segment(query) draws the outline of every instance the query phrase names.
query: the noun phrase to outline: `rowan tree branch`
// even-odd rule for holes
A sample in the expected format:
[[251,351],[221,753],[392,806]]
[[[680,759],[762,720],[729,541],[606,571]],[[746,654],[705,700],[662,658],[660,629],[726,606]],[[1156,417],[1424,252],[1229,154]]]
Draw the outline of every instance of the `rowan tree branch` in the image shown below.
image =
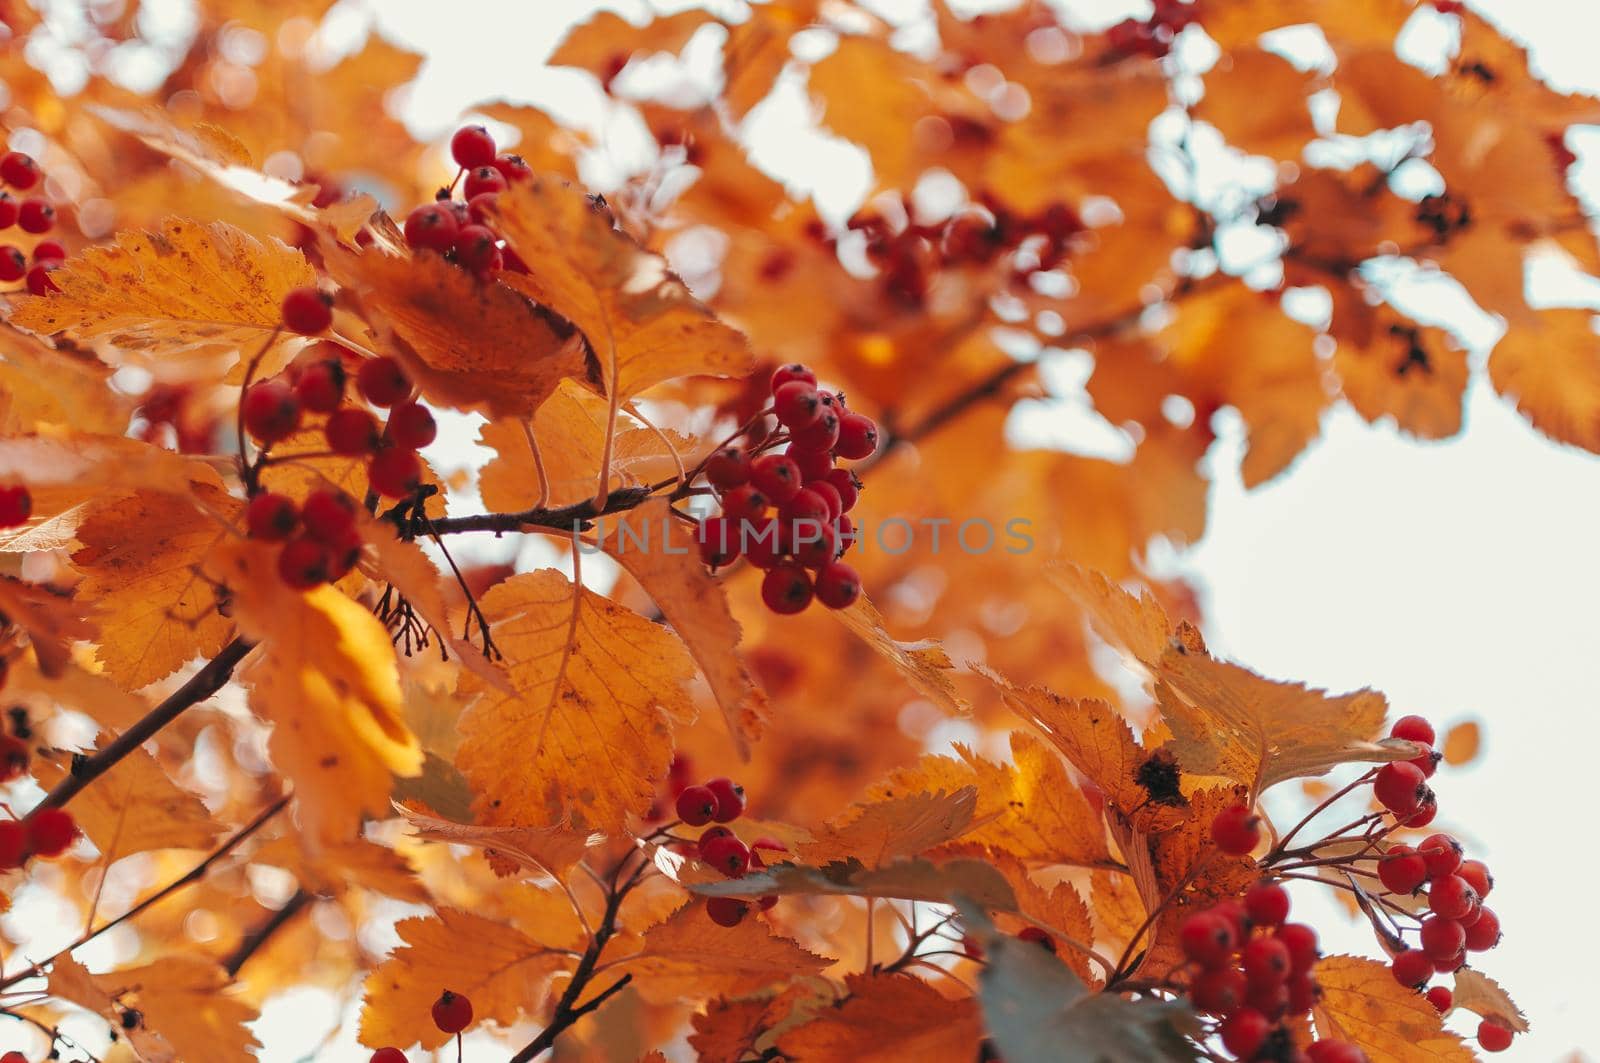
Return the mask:
[[[544,528],[569,532],[589,530],[595,518],[636,508],[654,492],[656,486],[632,486],[611,491],[603,507],[596,511],[591,500],[557,508],[537,508],[511,513],[489,513],[426,521],[411,519],[401,522],[402,530],[414,537],[429,534],[445,535],[466,532],[492,532],[498,535]],[[677,482],[673,477],[668,484]]]
[[62,807],[87,786],[172,722],[187,709],[211,697],[227,683],[236,667],[254,646],[243,638],[235,638],[185,683],[104,748],[79,762],[23,819],[30,820],[40,809]]
[[285,904],[242,940],[239,945],[224,963],[224,967],[230,979],[235,978],[242,967],[284,926],[317,898],[302,887],[293,894]]

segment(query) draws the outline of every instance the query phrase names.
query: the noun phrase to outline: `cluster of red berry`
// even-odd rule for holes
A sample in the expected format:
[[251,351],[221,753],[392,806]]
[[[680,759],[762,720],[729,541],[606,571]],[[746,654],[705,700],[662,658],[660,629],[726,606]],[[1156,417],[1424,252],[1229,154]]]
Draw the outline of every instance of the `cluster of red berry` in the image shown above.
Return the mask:
[[[431,1014],[435,1025],[443,1032],[458,1036],[473,1023],[474,1012],[470,999],[463,995],[446,989],[431,1007]],[[407,1063],[407,1057],[400,1049],[392,1047],[378,1048],[371,1056],[368,1063]]]
[[[512,183],[532,178],[532,170],[519,155],[497,153],[497,146],[491,134],[483,126],[468,126],[457,131],[451,139],[451,155],[460,168],[453,184],[440,190],[435,203],[418,206],[407,217],[403,227],[406,243],[412,250],[437,252],[479,278],[489,278],[504,267],[526,273],[524,265],[491,227],[488,212],[498,194]],[[460,201],[452,198],[458,184],[464,196]]]
[[1148,20],[1129,18],[1115,24],[1107,29],[1107,40],[1112,49],[1124,55],[1141,55],[1158,59],[1167,55],[1176,36],[1186,27],[1197,20],[1196,5],[1180,0],[1154,0],[1154,12]]
[[[1484,862],[1464,859],[1463,846],[1451,835],[1436,832],[1414,846],[1396,841],[1379,850],[1379,842],[1395,829],[1425,827],[1437,816],[1438,803],[1429,781],[1443,757],[1434,749],[1436,731],[1423,717],[1412,715],[1397,720],[1390,735],[1426,747],[1417,757],[1384,765],[1372,775],[1373,795],[1393,821],[1375,826],[1365,849],[1346,862],[1376,861],[1375,875],[1388,896],[1418,897],[1426,890],[1427,912],[1417,923],[1418,945],[1402,945],[1392,956],[1391,971],[1398,982],[1424,993],[1442,1014],[1453,1005],[1449,988],[1427,985],[1435,974],[1452,974],[1466,963],[1467,953],[1493,949],[1502,937],[1498,916],[1482,903],[1494,881]],[[1220,850],[1237,856],[1252,853],[1261,841],[1261,820],[1251,808],[1241,804],[1224,809],[1211,823],[1211,837]],[[1507,1049],[1514,1032],[1494,1018],[1484,1018],[1477,1033],[1480,1046],[1493,1053]]]
[[[771,383],[771,402],[745,434],[745,443],[732,443],[717,450],[703,463],[706,479],[721,503],[722,515],[704,520],[697,530],[702,559],[715,570],[742,557],[767,572],[762,585],[763,601],[779,614],[799,613],[815,598],[832,609],[848,608],[860,595],[860,579],[852,567],[838,560],[853,538],[854,526],[847,515],[858,499],[861,483],[849,470],[835,465],[837,459],[857,460],[868,457],[878,448],[877,426],[870,418],[847,409],[843,395],[818,388],[815,374],[803,365],[786,365],[775,371]],[[764,418],[773,415],[781,428],[768,432]],[[775,447],[786,442],[785,452],[777,453]]]
[[[67,257],[65,246],[53,240],[38,242],[33,251],[31,267],[27,255],[13,244],[0,245],[0,282],[11,283],[25,278],[28,292],[41,296],[59,290],[49,276]],[[54,227],[56,211],[43,196],[29,196],[19,202],[6,192],[0,192],[0,231],[16,225],[25,232],[37,235],[47,233]],[[42,172],[35,160],[24,153],[12,151],[0,158],[0,181],[19,192],[32,189],[42,181]]]
[[[434,441],[438,430],[430,410],[412,399],[413,385],[402,365],[388,357],[363,358],[336,342],[325,340],[311,346],[283,375],[251,386],[242,399],[240,413],[244,429],[266,449],[300,429],[304,413],[327,415],[322,432],[332,454],[366,459],[369,484],[377,494],[395,499],[412,496],[421,483],[422,467],[417,451]],[[358,559],[361,543],[355,527],[356,502],[337,489],[318,489],[299,504],[285,495],[268,491],[253,495],[246,513],[250,537],[285,544],[279,559],[279,571],[287,584],[303,590],[344,576]],[[332,314],[316,289],[298,289],[285,300],[285,324],[296,332],[314,335],[327,329]],[[345,404],[351,364],[359,396],[372,406],[390,410],[383,425],[367,407]]]
[[[911,204],[902,198],[900,213],[909,220],[900,225],[872,208],[850,217],[845,227],[864,236],[866,257],[879,269],[879,281],[887,299],[913,310],[923,307],[934,276],[944,268],[987,265],[1003,255],[1013,254],[1026,245],[1031,255],[1026,262],[1018,259],[1012,280],[1019,283],[1036,270],[1052,270],[1069,256],[1071,239],[1085,229],[1079,214],[1064,203],[1053,203],[1029,217],[1018,214],[987,192],[980,199],[981,210],[974,208],[934,223],[916,222]],[[762,275],[775,280],[786,270],[781,259],[770,259],[762,265]],[[812,229],[812,236],[827,247],[837,242],[818,225]]]
[[1344,1041],[1325,1039],[1311,1043],[1302,1056],[1295,1054],[1290,1021],[1310,1011],[1321,993],[1312,973],[1319,955],[1317,933],[1309,925],[1288,922],[1290,897],[1282,885],[1264,880],[1247,891],[1243,902],[1223,901],[1184,920],[1179,929],[1179,943],[1190,966],[1187,991],[1196,1009],[1217,1019],[1215,1031],[1228,1051],[1239,1060],[1283,1060],[1300,1057],[1314,1063],[1361,1063],[1368,1058],[1359,1047]]
[[37,811],[26,821],[0,820],[0,872],[21,868],[33,857],[54,858],[66,852],[78,836],[78,829],[72,815],[64,809],[46,808]]
[[[686,826],[697,827],[713,824],[696,840],[677,842],[675,847],[696,857],[730,878],[742,877],[747,871],[765,868],[762,852],[786,852],[788,847],[771,837],[759,837],[747,845],[726,825],[743,815],[746,805],[744,788],[730,778],[718,777],[696,785],[687,782],[690,769],[687,759],[675,758],[668,778],[678,820]],[[752,908],[751,902],[729,897],[714,897],[707,900],[707,915],[719,925],[731,927],[742,921]],[[764,912],[777,904],[777,896],[761,897],[756,904]]]

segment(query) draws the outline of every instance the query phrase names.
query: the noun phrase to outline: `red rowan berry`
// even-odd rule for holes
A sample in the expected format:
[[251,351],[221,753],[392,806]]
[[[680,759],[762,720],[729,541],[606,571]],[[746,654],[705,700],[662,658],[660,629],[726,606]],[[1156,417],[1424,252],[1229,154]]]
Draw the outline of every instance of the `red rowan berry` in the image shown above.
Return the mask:
[[1398,719],[1389,732],[1392,737],[1432,746],[1436,740],[1435,730],[1425,718],[1417,715],[1408,715]]
[[861,481],[851,470],[843,468],[831,468],[821,480],[831,485],[839,496],[841,513],[847,513],[854,508],[859,497]]
[[26,274],[26,285],[31,295],[44,296],[59,292],[60,288],[50,275],[60,268],[60,263],[53,260],[46,260],[30,267]]
[[293,500],[286,495],[270,492],[258,495],[250,501],[246,514],[248,535],[252,538],[270,542],[281,542],[291,537],[299,524],[299,512]]
[[368,476],[371,487],[381,495],[392,498],[401,498],[411,495],[420,485],[422,477],[422,468],[420,460],[414,451],[401,448],[389,448],[378,453],[368,464]]
[[1305,1054],[1310,1063],[1368,1063],[1368,1057],[1362,1049],[1348,1041],[1328,1040],[1319,1040],[1308,1045]]
[[497,167],[491,163],[470,169],[464,183],[463,195],[469,202],[480,195],[497,193],[507,188],[507,180]]
[[295,396],[304,409],[320,413],[331,413],[339,407],[344,397],[346,374],[340,361],[333,359],[326,359],[312,364],[303,371],[294,386]]
[[775,505],[782,506],[791,500],[802,488],[802,470],[790,456],[775,454],[765,454],[753,460],[750,465],[749,482],[763,493]]
[[1294,1014],[1304,1014],[1316,1005],[1321,995],[1320,987],[1309,972],[1291,976],[1287,983],[1289,995],[1289,1011]]
[[10,870],[23,866],[28,846],[28,830],[20,821],[10,820],[0,820],[0,871]]
[[1234,952],[1237,939],[1232,925],[1226,918],[1212,911],[1204,911],[1185,918],[1179,928],[1179,944],[1187,958],[1209,968],[1219,967],[1228,963]]
[[482,272],[490,269],[498,252],[497,238],[493,231],[484,226],[476,224],[467,224],[458,232],[454,247],[458,262],[469,271]]
[[740,553],[739,529],[724,517],[713,517],[702,521],[697,529],[697,540],[702,561],[714,570],[732,562]]
[[1488,907],[1480,907],[1479,917],[1464,932],[1464,946],[1467,950],[1477,952],[1486,951],[1495,947],[1499,942],[1501,935],[1500,922],[1496,914]]
[[818,572],[815,583],[816,599],[830,609],[844,609],[850,607],[859,598],[861,590],[860,579],[854,568],[843,562],[835,560],[824,565]]
[[1246,1006],[1261,1013],[1274,1022],[1283,1016],[1288,1010],[1290,998],[1289,991],[1286,983],[1258,983],[1247,987]]
[[1478,860],[1465,860],[1458,869],[1456,873],[1466,880],[1473,888],[1481,900],[1487,896],[1493,887],[1493,878],[1485,864]]
[[1225,853],[1233,855],[1245,855],[1252,851],[1260,841],[1260,819],[1249,806],[1239,804],[1225,809],[1213,819],[1210,832],[1213,842]]
[[27,258],[21,250],[12,245],[2,245],[0,249],[0,282],[13,282],[23,278],[29,268]]
[[723,514],[736,531],[744,524],[758,522],[766,516],[769,503],[768,497],[752,484],[745,484],[726,491],[721,498]]
[[1512,1045],[1514,1033],[1494,1019],[1486,1018],[1481,1021],[1477,1035],[1478,1043],[1487,1052],[1496,1053],[1505,1051]]
[[1466,964],[1466,950],[1462,949],[1449,958],[1435,962],[1435,972],[1441,974],[1452,974]]
[[324,435],[330,449],[337,454],[348,456],[362,456],[370,454],[377,450],[382,436],[381,426],[371,412],[363,408],[353,406],[337,409],[329,416],[324,428]]
[[50,231],[55,224],[56,214],[54,207],[42,198],[28,198],[19,205],[18,224],[25,231],[32,234],[40,234]]
[[832,450],[839,437],[840,417],[836,410],[823,407],[816,418],[806,426],[792,433],[793,446],[800,449],[826,453]]
[[804,568],[794,562],[780,562],[772,567],[764,577],[761,590],[763,601],[773,612],[786,615],[802,612],[810,603],[813,596],[812,581]]
[[705,786],[714,796],[717,803],[714,818],[718,823],[726,823],[738,819],[745,809],[745,792],[742,786],[727,777],[718,777],[708,781]]
[[328,582],[331,558],[327,547],[312,539],[298,538],[288,541],[279,553],[277,565],[279,576],[287,586],[297,590],[309,590]]
[[1443,758],[1441,753],[1429,747],[1424,753],[1406,762],[1418,768],[1425,778],[1430,778],[1436,773],[1437,769]]
[[0,1055],[0,1063],[28,1063],[26,1057],[20,1051],[8,1051],[4,1055]]
[[46,808],[38,810],[27,822],[28,836],[28,849],[36,855],[48,858],[59,856],[69,848],[78,835],[78,829],[70,812],[59,808]]
[[739,924],[749,911],[750,906],[747,902],[731,897],[712,897],[707,900],[706,911],[711,920],[721,926],[730,928]]
[[1219,1031],[1222,1042],[1229,1052],[1241,1059],[1252,1059],[1266,1040],[1272,1025],[1264,1014],[1247,1006],[1236,1011],[1222,1021]]
[[392,408],[387,424],[387,432],[390,439],[395,445],[413,450],[418,450],[431,444],[437,436],[437,425],[432,414],[426,407],[414,402],[406,402]]
[[39,242],[33,249],[32,255],[34,263],[53,262],[64,262],[68,256],[66,249],[60,242],[53,240],[48,240]]
[[496,157],[493,164],[509,184],[529,179],[533,176],[533,171],[529,165],[522,156],[515,154],[503,154]]
[[8,228],[16,223],[20,209],[16,200],[7,193],[0,192],[0,230]]
[[254,384],[244,395],[241,412],[245,428],[253,437],[265,444],[271,444],[289,436],[299,427],[301,414],[300,404],[287,384],[277,380]]
[[1017,934],[1018,940],[1029,942],[1034,944],[1053,955],[1057,952],[1057,946],[1049,934],[1041,928],[1034,926],[1028,926],[1021,929]]
[[401,1050],[393,1047],[384,1047],[375,1051],[370,1058],[369,1063],[408,1063],[407,1058]]
[[767,911],[775,907],[779,900],[778,895],[763,895],[758,900],[758,906],[760,911]]
[[355,527],[357,507],[355,501],[344,492],[333,488],[321,488],[312,492],[303,503],[300,516],[307,536],[316,541],[329,545],[341,542],[348,538]]
[[284,298],[281,308],[284,326],[293,332],[305,335],[316,335],[328,329],[332,322],[332,298],[314,286],[304,286],[290,291]]
[[27,522],[31,516],[32,502],[30,489],[23,485],[0,486],[0,527],[15,527]]
[[1424,775],[1414,765],[1404,762],[1386,764],[1379,772],[1374,781],[1374,794],[1387,809],[1401,817],[1411,816],[1420,809],[1423,796],[1427,789]]
[[780,366],[773,374],[770,384],[770,388],[773,393],[786,384],[795,381],[800,381],[815,387],[817,380],[816,374],[803,364],[793,363],[786,365]]
[[794,559],[804,567],[816,571],[825,567],[838,557],[840,542],[836,528],[826,523],[817,524],[803,522],[791,528],[794,541]]
[[1251,887],[1246,893],[1244,901],[1246,912],[1252,925],[1272,927],[1284,923],[1290,910],[1290,899],[1287,891],[1281,884],[1269,881],[1262,881]]
[[832,484],[825,477],[807,485],[804,489],[812,491],[822,497],[827,506],[827,520],[831,523],[836,522],[843,514],[842,498]]
[[328,559],[328,580],[332,582],[341,579],[352,570],[359,561],[364,544],[359,534],[352,528],[348,534],[337,541],[324,544]]
[[389,357],[378,357],[363,361],[357,373],[357,386],[363,397],[375,406],[390,407],[410,396],[412,385],[408,374],[398,361]]
[[27,190],[37,184],[41,176],[41,171],[36,161],[30,156],[22,152],[12,151],[0,158],[0,179],[6,184],[19,190]]
[[1241,951],[1241,965],[1251,986],[1265,986],[1278,985],[1286,982],[1290,973],[1291,961],[1288,946],[1278,938],[1254,938],[1247,942]]
[[1314,966],[1320,955],[1318,936],[1314,929],[1304,923],[1286,923],[1275,932],[1275,936],[1288,947],[1291,959],[1291,974],[1298,975],[1309,972]]
[[1407,949],[1393,956],[1391,963],[1391,971],[1397,982],[1406,987],[1419,989],[1426,985],[1434,973],[1434,962],[1426,953],[1419,949]]
[[1204,970],[1195,977],[1190,986],[1189,994],[1194,1007],[1201,1011],[1217,1015],[1228,1015],[1244,1003],[1247,992],[1247,982],[1243,973],[1234,967],[1218,967]]
[[739,550],[750,563],[760,569],[767,570],[780,562],[787,550],[781,522],[773,517],[741,527],[738,531],[740,537]]
[[436,1026],[445,1033],[458,1033],[470,1026],[473,1020],[473,1008],[471,1002],[466,996],[445,989],[432,1006],[432,1017]]
[[450,143],[452,159],[464,170],[493,164],[497,153],[495,141],[486,128],[480,125],[464,126],[454,134]]
[[1422,796],[1421,804],[1418,811],[1407,817],[1400,820],[1403,825],[1414,828],[1420,828],[1429,825],[1437,815],[1438,807],[1434,792],[1430,789],[1425,789]]
[[1396,894],[1410,894],[1417,890],[1427,879],[1427,867],[1425,858],[1408,845],[1395,844],[1380,858],[1377,869],[1380,880],[1386,889]]
[[873,420],[859,413],[849,411],[840,420],[839,435],[833,449],[838,456],[846,459],[855,460],[867,458],[876,451],[878,444],[878,429]]
[[1251,929],[1247,912],[1243,904],[1234,899],[1225,899],[1212,905],[1209,910],[1214,914],[1227,920],[1234,932],[1236,942],[1242,942],[1248,938]]
[[404,235],[407,246],[415,250],[430,250],[443,254],[453,249],[461,225],[453,211],[436,203],[416,207],[408,216],[404,224]]
[[[31,757],[28,745],[24,740],[13,735],[0,735],[0,783],[7,783],[19,777],[26,771]],[[2,672],[5,666],[0,666]]]
[[752,469],[751,457],[743,447],[734,444],[720,448],[707,458],[704,467],[708,482],[720,492],[746,484],[750,480]]
[[780,516],[797,534],[801,534],[804,530],[795,526],[800,522],[813,522],[819,526],[829,522],[828,506],[822,496],[808,488],[802,488],[787,501],[780,504]]
[[677,816],[684,823],[691,826],[702,826],[712,821],[715,817],[718,805],[716,796],[706,786],[697,785],[687,787],[678,794],[675,807]]
[[1451,874],[1433,879],[1428,892],[1429,909],[1435,914],[1444,918],[1464,921],[1478,909],[1478,897],[1466,880],[1457,875]]
[[796,432],[809,427],[817,422],[822,411],[816,388],[812,384],[796,380],[784,384],[774,391],[773,411],[780,423]]
[[1417,851],[1424,859],[1427,865],[1429,878],[1434,879],[1454,874],[1461,864],[1463,855],[1463,848],[1459,842],[1450,835],[1441,833],[1428,836],[1417,846]]
[[735,837],[734,833],[725,826],[718,825],[710,827],[702,833],[696,843],[703,859],[705,847],[720,838],[731,838]]
[[1421,921],[1420,938],[1422,950],[1434,961],[1449,959],[1462,950],[1466,942],[1466,932],[1456,920],[1435,916],[1431,916]]
[[1448,1012],[1453,1005],[1453,994],[1450,988],[1440,985],[1428,989],[1425,995],[1429,1002],[1442,1014]]
[[741,877],[749,867],[749,851],[743,842],[734,837],[717,837],[711,843],[703,843],[700,847],[701,858],[730,878]]
[[820,450],[809,449],[797,443],[791,443],[784,454],[795,462],[801,474],[801,481],[805,486],[826,479],[834,469],[833,457],[826,449]]

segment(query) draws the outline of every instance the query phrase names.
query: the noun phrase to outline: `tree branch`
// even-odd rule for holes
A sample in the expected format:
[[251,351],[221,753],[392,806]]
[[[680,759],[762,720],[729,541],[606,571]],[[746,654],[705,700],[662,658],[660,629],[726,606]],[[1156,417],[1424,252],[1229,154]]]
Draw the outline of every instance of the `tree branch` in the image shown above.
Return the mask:
[[224,967],[230,979],[236,978],[239,971],[279,930],[317,898],[302,887],[279,910],[275,912],[254,931],[244,938],[225,962]]
[[[648,498],[655,486],[634,486],[614,490],[608,495],[604,507],[597,511],[590,500],[554,509],[536,508],[514,513],[492,513],[440,519],[429,522],[413,519],[402,522],[402,529],[413,537],[431,533],[442,535],[466,532],[492,532],[497,535],[542,528],[571,532],[588,530],[591,521],[598,517],[635,508]],[[676,483],[675,478],[666,483]]]
[[39,810],[64,806],[91,782],[103,775],[189,708],[209,698],[227,683],[237,665],[253,649],[253,644],[241,638],[235,638],[183,685],[101,750],[82,761],[23,818],[30,821]]

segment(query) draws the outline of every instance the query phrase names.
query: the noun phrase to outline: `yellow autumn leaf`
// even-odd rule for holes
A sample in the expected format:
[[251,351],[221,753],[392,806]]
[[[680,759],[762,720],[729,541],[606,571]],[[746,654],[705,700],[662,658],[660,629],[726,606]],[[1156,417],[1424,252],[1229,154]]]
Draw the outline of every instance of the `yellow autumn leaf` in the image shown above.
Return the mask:
[[666,380],[689,375],[741,376],[752,368],[753,360],[744,336],[718,320],[657,257],[614,226],[609,210],[577,189],[551,176],[536,176],[501,193],[492,211],[498,229],[530,270],[529,274],[502,273],[501,280],[561,315],[582,333],[601,368],[601,388],[611,402],[609,420],[614,421],[621,403]]
[[430,1008],[445,989],[470,998],[475,1022],[489,1021],[509,1027],[527,1011],[536,1010],[553,976],[572,967],[576,960],[566,949],[541,944],[514,927],[473,913],[442,907],[432,916],[404,918],[395,928],[403,944],[365,979],[359,1038],[368,1047],[421,1045],[426,1050],[438,1049],[454,1036],[438,1029],[431,1019]]
[[691,720],[695,710],[687,689],[695,668],[681,641],[672,632],[570,581],[552,569],[516,576],[496,586],[481,600],[513,688],[510,693],[487,688],[475,674],[463,676],[462,693],[479,696],[461,718],[462,743],[455,761],[475,789],[480,821],[497,825],[542,826],[565,823],[575,830],[621,830],[630,815],[647,810],[672,757],[671,719]]
[[668,16],[656,17],[642,26],[610,11],[601,12],[571,29],[547,60],[550,65],[582,68],[607,83],[634,53],[666,52],[677,53],[700,28],[715,21],[709,12],[691,9]]
[[800,846],[797,854],[808,863],[819,866],[838,861],[857,860],[868,867],[883,867],[905,857],[913,856],[961,836],[972,825],[978,800],[977,787],[968,785],[948,793],[925,791],[858,804],[836,819],[815,829],[813,840]]
[[[324,433],[319,426],[303,428],[275,444],[272,449],[274,463],[261,470],[260,479],[263,486],[270,490],[303,499],[314,490],[330,487],[338,488],[360,503],[370,488],[367,459],[331,453],[328,449]],[[426,498],[423,506],[425,515],[436,519],[446,514],[446,494],[438,476],[426,457],[421,457],[421,484],[436,490]]]
[[1546,309],[1512,325],[1493,349],[1489,358],[1489,376],[1497,392],[1511,400],[1534,427],[1559,442],[1574,445],[1593,452],[1600,452],[1600,337],[1592,327],[1595,315],[1583,309]]
[[402,806],[396,806],[396,810],[415,830],[419,838],[481,848],[496,864],[508,863],[536,873],[562,879],[585,854],[591,839],[584,834],[559,828],[500,826],[485,826],[459,823]]
[[1067,774],[1060,757],[1045,744],[1023,732],[1014,732],[1010,739],[1013,763],[1009,766],[988,761],[964,746],[956,746],[956,757],[929,755],[898,771],[868,792],[868,800],[882,800],[909,793],[941,791],[951,792],[968,785],[976,787],[978,799],[974,815],[974,828],[963,836],[965,843],[988,846],[1026,861],[1091,866],[1111,864],[1102,820]]
[[916,689],[947,712],[958,715],[967,715],[972,708],[958,691],[953,680],[953,663],[942,645],[932,639],[909,643],[896,640],[886,629],[885,620],[870,600],[863,594],[847,609],[829,611],[831,615],[901,672]]
[[[316,274],[300,252],[271,237],[261,241],[230,225],[168,218],[153,232],[122,232],[113,244],[92,247],[70,259],[51,276],[61,291],[45,297],[23,297],[11,317],[13,324],[47,336],[63,335],[80,342],[102,341],[115,358],[154,364],[178,354],[253,355],[280,326],[282,297],[292,289],[316,283]],[[298,337],[285,333],[274,344],[298,343]]]
[[[197,956],[173,955],[143,966],[92,975],[68,957],[55,961],[50,978],[50,992],[102,1014],[132,1041],[140,1058],[149,1063],[176,1063],[183,1060],[248,1058],[259,1043],[245,1024],[257,1020],[259,1013],[228,990],[228,975],[214,962]],[[133,1026],[126,1019],[131,1013],[137,1017]]]
[[661,1004],[710,995],[738,995],[820,973],[831,962],[789,939],[774,934],[761,919],[748,918],[733,927],[722,927],[708,919],[700,903],[685,905],[661,923],[644,932],[641,951],[620,961],[620,969],[634,973],[633,987],[646,1001]]
[[286,586],[276,572],[276,552],[270,545],[248,542],[223,544],[208,557],[208,574],[231,591],[234,615],[245,635],[259,644],[243,675],[255,713],[274,724],[268,747],[275,765],[294,782],[301,825],[311,835],[331,844],[357,835],[364,815],[386,811],[394,775],[415,775],[421,770],[423,752],[405,724],[395,653],[386,629],[370,611],[327,584],[303,594]]
[[1282,57],[1262,48],[1232,48],[1203,78],[1205,94],[1192,111],[1194,116],[1217,127],[1229,144],[1249,154],[1269,156],[1276,159],[1297,160],[1305,144],[1315,135],[1308,100],[1314,78]]
[[127,689],[136,690],[169,675],[197,656],[213,656],[232,635],[234,623],[221,612],[215,590],[202,573],[204,558],[230,533],[225,522],[235,519],[241,508],[237,500],[219,490],[197,485],[194,499],[206,507],[176,504],[172,496],[145,490],[93,509],[77,528],[76,539],[81,545],[72,555],[72,563],[84,575],[77,594],[94,605],[103,633],[94,650],[108,677]]
[[[672,515],[669,502],[657,498],[626,515],[605,541],[610,555],[646,590],[693,656],[723,712],[729,733],[742,755],[748,755],[749,744],[759,736],[767,711],[766,697],[753,680],[738,650],[742,631],[730,611],[722,582],[712,577],[702,563],[692,532]],[[624,527],[649,536],[643,543],[623,536]]]
[[849,994],[838,1007],[821,1010],[814,1019],[781,1035],[777,1046],[785,1059],[850,1060],[854,1063],[923,1063],[976,1059],[983,1026],[977,1003],[970,997],[948,997],[927,981],[905,974],[852,975],[845,984]]
[[391,353],[400,358],[425,397],[441,404],[479,410],[493,417],[529,417],[553,392],[563,377],[591,377],[591,370],[569,324],[504,285],[483,282],[434,253],[400,254],[377,246],[358,251],[329,244],[325,249],[326,267],[378,325]]
[[1397,982],[1387,964],[1367,958],[1341,955],[1322,958],[1313,972],[1323,994],[1313,1014],[1319,1036],[1347,1040],[1364,1050],[1372,1058],[1394,1063],[1435,1063],[1441,1061],[1468,1063],[1476,1058],[1457,1035],[1443,1028],[1440,1014],[1423,996]]
[[1494,979],[1471,967],[1462,967],[1454,973],[1452,1007],[1464,1009],[1485,1018],[1493,1018],[1508,1029],[1524,1034],[1531,1028],[1524,1014],[1507,993]]
[[[78,826],[109,861],[157,849],[209,849],[221,829],[197,794],[178,786],[150,753],[137,748],[74,799],[71,811]],[[35,769],[36,778],[46,788],[54,787],[66,776],[66,771],[54,764],[42,761]]]

